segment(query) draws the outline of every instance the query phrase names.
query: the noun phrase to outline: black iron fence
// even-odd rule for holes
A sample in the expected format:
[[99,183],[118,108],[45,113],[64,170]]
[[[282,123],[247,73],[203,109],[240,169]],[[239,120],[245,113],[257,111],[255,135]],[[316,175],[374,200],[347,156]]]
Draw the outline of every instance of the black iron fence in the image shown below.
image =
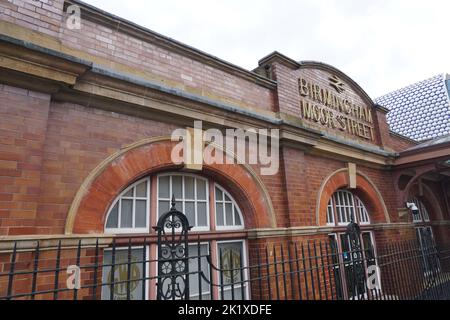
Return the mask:
[[[312,299],[387,300],[410,299],[450,299],[450,249],[433,245],[424,248],[414,241],[378,246],[376,256],[372,248],[364,248],[342,252],[326,240],[261,246],[251,245],[248,249],[248,259],[245,246],[214,246],[211,241],[188,238],[184,241],[166,242],[167,254],[160,254],[158,258],[151,259],[158,246],[158,239],[145,237],[116,237],[91,239],[16,241],[9,248],[3,247],[0,253],[0,299],[234,299],[288,299],[301,300]],[[180,236],[169,232],[168,236]]]
[[0,243],[0,299],[110,299],[147,299],[170,300],[207,299],[302,300],[307,299],[372,300],[427,299],[450,299],[450,248],[436,246],[434,241],[408,242],[388,244],[375,250],[370,236],[362,234],[357,223],[350,223],[346,233],[327,237],[329,241],[288,242],[263,246],[256,241],[247,248],[242,240],[217,241],[194,238],[188,234],[191,228],[185,215],[177,210],[173,199],[171,209],[160,218],[156,227],[157,236],[148,237],[70,238],[47,240],[19,240],[7,243]]

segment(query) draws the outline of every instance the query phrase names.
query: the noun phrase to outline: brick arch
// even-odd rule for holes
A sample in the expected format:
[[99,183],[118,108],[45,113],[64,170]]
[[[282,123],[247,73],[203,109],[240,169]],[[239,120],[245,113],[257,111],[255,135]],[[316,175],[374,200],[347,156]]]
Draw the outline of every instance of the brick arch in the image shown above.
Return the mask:
[[[181,166],[173,164],[170,156],[174,145],[179,142],[171,142],[169,137],[160,137],[140,141],[121,150],[106,159],[94,169],[84,182],[78,191],[71,206],[66,221],[65,234],[103,234],[105,221],[108,209],[114,200],[129,184],[146,175],[169,170],[180,170]],[[247,228],[275,227],[275,217],[272,204],[267,190],[255,172],[247,165],[220,164],[203,165],[203,170],[200,174],[213,178],[229,190],[238,203],[245,218]]]
[[[367,176],[360,172],[356,172],[356,184],[357,186],[354,192],[363,202],[367,209],[372,223],[390,222],[390,218],[385,204],[380,192],[374,183]],[[337,190],[348,186],[348,169],[343,168],[334,172],[325,178],[318,193],[316,209],[316,218],[318,226],[325,225],[326,223],[326,217],[327,205],[331,197]]]

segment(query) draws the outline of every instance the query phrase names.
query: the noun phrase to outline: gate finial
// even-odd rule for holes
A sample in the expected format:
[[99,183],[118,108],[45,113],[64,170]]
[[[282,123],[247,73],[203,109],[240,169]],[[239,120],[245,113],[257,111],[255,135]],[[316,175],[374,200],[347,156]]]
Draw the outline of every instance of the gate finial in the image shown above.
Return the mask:
[[171,203],[171,207],[170,211],[176,211],[175,204],[176,206],[176,202],[174,194],[173,193]]

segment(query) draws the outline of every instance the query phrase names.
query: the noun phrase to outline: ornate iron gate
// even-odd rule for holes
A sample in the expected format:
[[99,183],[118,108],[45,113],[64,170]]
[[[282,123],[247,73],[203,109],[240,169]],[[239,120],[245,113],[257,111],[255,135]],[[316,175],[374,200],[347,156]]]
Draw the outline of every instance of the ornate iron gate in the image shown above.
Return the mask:
[[188,231],[192,228],[189,224],[187,217],[175,208],[175,199],[173,196],[170,210],[159,218],[157,225],[155,228],[158,234],[157,242],[158,248],[158,269],[157,290],[157,299],[162,300],[189,299],[189,266]]

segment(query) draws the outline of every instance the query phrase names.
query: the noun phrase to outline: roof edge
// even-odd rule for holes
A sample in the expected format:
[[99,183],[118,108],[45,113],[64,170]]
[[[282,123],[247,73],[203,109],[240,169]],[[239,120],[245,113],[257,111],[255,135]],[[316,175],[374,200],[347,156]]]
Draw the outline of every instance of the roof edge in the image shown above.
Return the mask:
[[81,13],[86,19],[109,27],[113,26],[113,29],[124,32],[142,40],[149,41],[149,39],[153,42],[161,46],[174,51],[180,51],[194,59],[208,64],[254,82],[259,85],[272,89],[276,87],[276,82],[263,76],[212,55],[176,40],[158,33],[140,25],[91,5],[79,0],[65,0],[64,5],[66,6],[72,4],[80,6],[82,10]]
[[348,75],[337,68],[333,66],[326,63],[316,61],[312,60],[299,61],[300,67],[312,67],[335,73],[336,74],[350,83],[363,98],[367,100],[368,104],[372,106],[376,106],[374,101],[360,85],[349,76]]
[[273,51],[273,52],[260,59],[257,64],[260,66],[270,63],[274,61],[278,61],[283,64],[293,69],[297,69],[302,65],[296,61],[277,51]]

